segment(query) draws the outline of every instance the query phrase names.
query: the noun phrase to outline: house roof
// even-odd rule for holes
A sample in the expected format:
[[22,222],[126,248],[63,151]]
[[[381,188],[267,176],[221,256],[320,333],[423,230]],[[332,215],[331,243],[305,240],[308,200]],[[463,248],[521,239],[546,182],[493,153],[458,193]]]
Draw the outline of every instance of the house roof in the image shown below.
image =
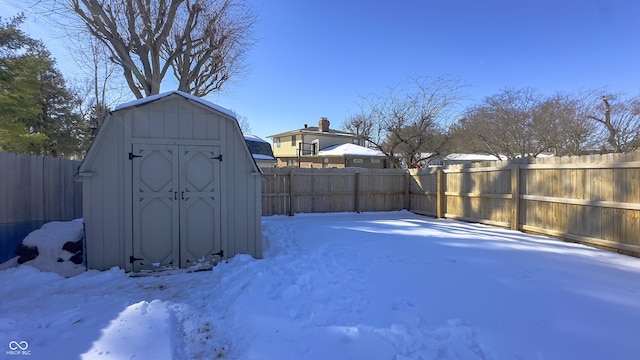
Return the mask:
[[332,136],[357,137],[354,134],[338,130],[330,129],[326,132],[319,131],[319,127],[308,126],[308,127],[303,128],[267,136],[268,138],[272,138],[289,135],[304,134],[308,134],[319,135],[317,134]]
[[177,94],[187,99],[194,101],[210,108],[218,111],[230,116],[235,119],[237,118],[237,115],[232,111],[203,99],[193,95],[177,90],[171,91],[131,101],[120,105],[115,108],[114,111],[122,110],[127,108],[140,106],[145,104],[150,103],[169,96],[173,94]]
[[381,151],[368,148],[358,145],[348,143],[350,144],[345,144],[333,145],[323,149],[318,152],[318,156],[355,156],[382,157],[386,156]]
[[[499,158],[493,155],[472,153],[471,154],[457,153],[453,153],[443,156],[436,156],[431,160],[436,160],[463,161],[467,162],[488,161],[504,160],[507,158]],[[430,158],[435,154],[431,153],[421,153],[420,156],[424,159]]]
[[497,157],[493,155],[481,154],[469,154],[453,153],[445,156],[443,159],[453,161],[489,161],[504,160]]

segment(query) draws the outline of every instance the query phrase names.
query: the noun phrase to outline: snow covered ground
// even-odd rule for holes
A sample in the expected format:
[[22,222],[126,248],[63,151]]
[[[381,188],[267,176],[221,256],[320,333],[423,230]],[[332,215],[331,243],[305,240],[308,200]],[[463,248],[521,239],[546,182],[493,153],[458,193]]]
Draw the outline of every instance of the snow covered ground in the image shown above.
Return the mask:
[[425,359],[634,359],[640,358],[640,260],[585,247],[485,226],[423,217],[406,212],[354,214],[350,213],[263,217],[263,232],[268,251],[264,260],[239,255],[209,271],[134,278],[117,269],[104,272],[91,271],[69,278],[23,265],[0,272],[0,343],[4,348],[0,355],[16,360],[29,353],[29,359]]

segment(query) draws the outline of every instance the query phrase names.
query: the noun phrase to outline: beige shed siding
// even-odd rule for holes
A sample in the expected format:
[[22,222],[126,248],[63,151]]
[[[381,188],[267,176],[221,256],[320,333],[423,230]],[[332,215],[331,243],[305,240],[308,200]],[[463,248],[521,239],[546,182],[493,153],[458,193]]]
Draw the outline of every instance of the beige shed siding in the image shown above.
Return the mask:
[[174,97],[141,107],[122,110],[124,118],[131,122],[131,137],[137,138],[175,139],[190,140],[221,140],[221,126],[225,121],[236,121],[232,119],[226,120],[222,116],[199,104],[195,104],[183,98]]
[[119,159],[126,156],[123,151],[123,133],[119,122],[115,117],[104,133],[103,149],[99,149],[96,157],[91,170],[99,174],[83,184],[83,210],[83,216],[85,220],[85,229],[90,234],[86,237],[93,239],[87,245],[87,263],[90,268],[105,270],[115,266],[125,267],[122,261],[124,252],[124,224],[122,220],[124,204],[124,176]]
[[92,239],[96,239],[91,241],[86,241],[86,249],[87,265],[89,268],[101,270],[105,269],[105,262],[102,256],[104,243],[103,235],[103,228],[104,230],[101,207],[97,205],[99,202],[96,196],[88,195],[94,193],[96,185],[101,185],[101,180],[96,178],[94,181],[83,181],[83,215],[85,226],[85,238]]
[[[124,199],[125,194],[123,193],[124,185],[123,169],[120,165],[125,155],[122,151],[123,146],[118,146],[111,152],[103,152],[103,183],[102,200],[105,223],[103,232],[104,236],[104,257],[108,267],[118,266],[122,266],[122,260],[124,252],[124,229],[122,219],[123,219]],[[122,144],[123,139],[123,135],[122,131],[116,131],[117,139],[116,144]],[[101,194],[97,190],[96,193]]]
[[[261,196],[255,196],[260,193],[261,179],[259,173],[253,172],[253,161],[241,136],[226,136],[227,153],[223,155],[225,167],[226,197],[226,205],[222,208],[233,209],[233,213],[227,213],[227,249],[229,257],[242,253],[258,254],[262,255],[260,218],[261,214]],[[232,122],[228,122],[227,132],[234,134],[239,132],[237,125]]]
[[83,182],[83,213],[87,235],[87,264],[89,268],[103,270],[118,266],[129,271],[133,269],[128,260],[132,252],[132,211],[131,164],[128,158],[132,143],[157,143],[192,144],[205,140],[214,142],[222,154],[220,187],[220,232],[225,258],[231,257],[239,253],[247,253],[257,257],[262,257],[261,220],[261,174],[247,148],[236,119],[178,95],[169,96],[144,105],[119,110],[110,115],[99,135],[102,148],[92,149],[87,158],[90,164],[84,164],[83,172],[95,172],[97,176],[81,178]]

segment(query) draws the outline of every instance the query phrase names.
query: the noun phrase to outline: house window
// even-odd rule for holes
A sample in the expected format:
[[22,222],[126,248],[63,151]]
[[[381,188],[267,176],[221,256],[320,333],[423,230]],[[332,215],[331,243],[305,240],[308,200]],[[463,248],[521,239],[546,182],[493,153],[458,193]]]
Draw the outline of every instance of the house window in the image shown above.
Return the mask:
[[291,139],[292,139],[291,142],[291,146],[294,147],[296,146],[296,135],[293,135]]
[[323,158],[322,161],[322,168],[328,168],[329,166],[329,159],[327,158]]
[[297,160],[293,159],[288,159],[287,162],[287,166],[289,167],[293,167],[298,166],[298,164]]
[[360,142],[359,139],[355,138],[353,140],[353,144],[359,145]]
[[281,147],[281,140],[280,138],[276,138],[276,147],[279,148]]

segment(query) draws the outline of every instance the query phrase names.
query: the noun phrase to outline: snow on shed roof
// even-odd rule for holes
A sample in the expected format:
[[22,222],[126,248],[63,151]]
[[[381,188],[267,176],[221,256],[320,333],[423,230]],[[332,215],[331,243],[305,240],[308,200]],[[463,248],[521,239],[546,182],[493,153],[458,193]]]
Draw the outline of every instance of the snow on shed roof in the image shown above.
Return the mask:
[[203,99],[193,95],[177,90],[167,92],[163,93],[146,97],[141,99],[137,99],[120,105],[115,108],[114,111],[122,110],[126,108],[138,106],[155,101],[171,95],[176,94],[188,99],[199,103],[210,108],[223,113],[232,117],[235,119],[238,116],[232,111]]
[[380,151],[349,143],[350,144],[343,144],[330,146],[319,151],[318,154],[320,156],[386,156]]

